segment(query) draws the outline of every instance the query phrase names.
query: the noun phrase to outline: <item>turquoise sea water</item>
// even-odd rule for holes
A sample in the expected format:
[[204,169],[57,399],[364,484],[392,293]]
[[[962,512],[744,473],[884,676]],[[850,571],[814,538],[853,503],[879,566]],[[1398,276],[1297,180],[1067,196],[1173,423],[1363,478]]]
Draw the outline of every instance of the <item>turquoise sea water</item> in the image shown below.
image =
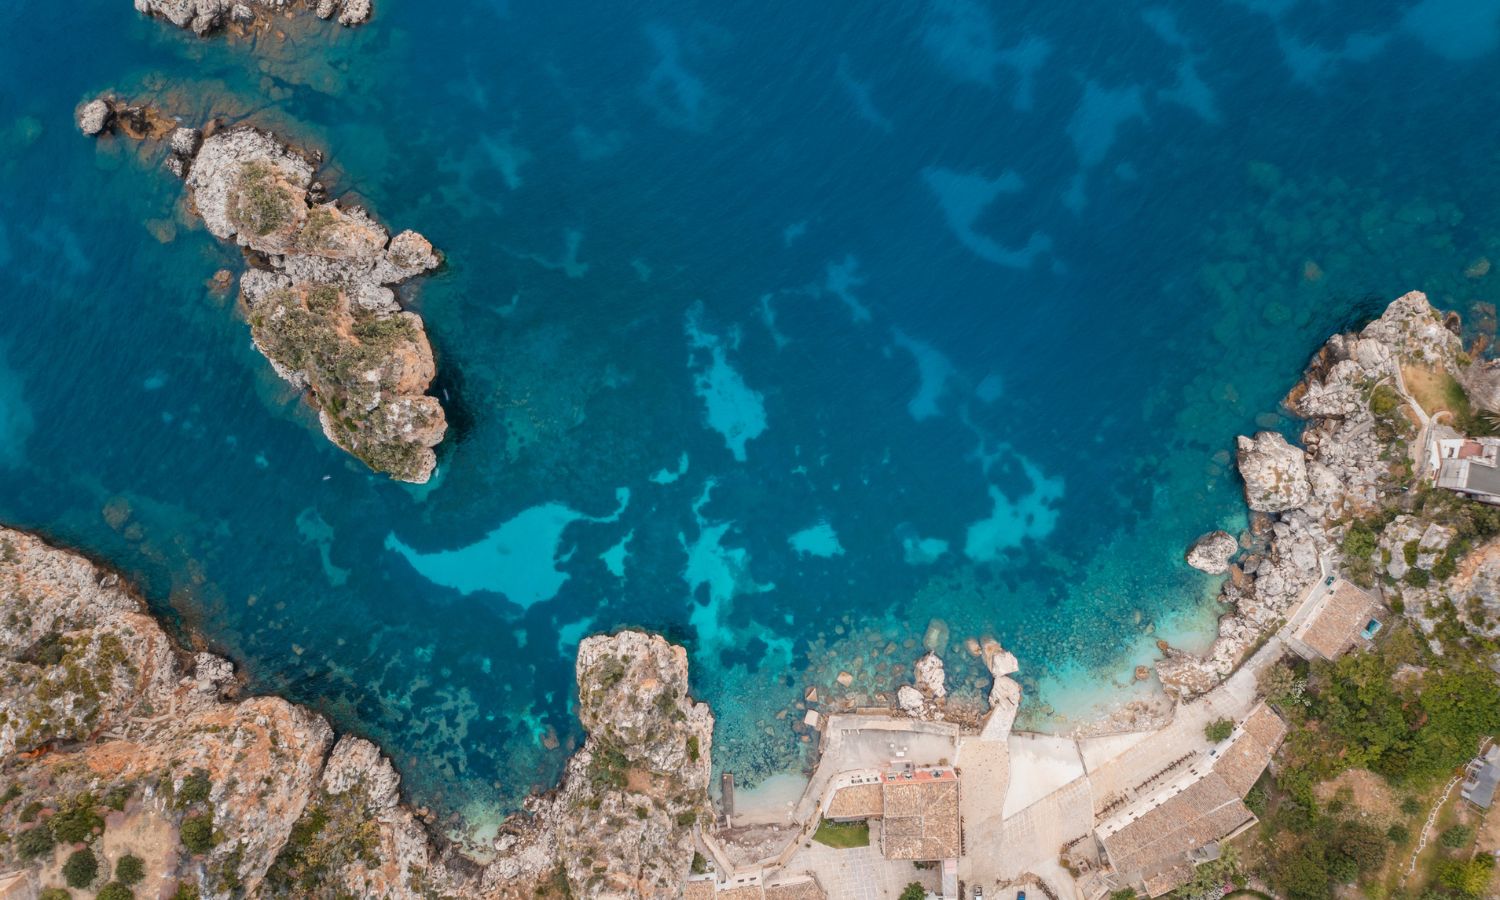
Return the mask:
[[[1217,583],[1184,567],[1181,551],[1200,532],[1245,522],[1228,454],[1236,432],[1291,427],[1276,406],[1320,341],[1414,287],[1492,331],[1500,245],[1499,120],[1487,110],[1500,69],[1500,3],[1482,0],[1380,4],[1305,0],[1148,4],[925,2],[580,4],[379,0],[374,22],[351,31],[314,23],[255,45],[193,38],[138,16],[126,0],[80,0],[65,18],[41,0],[20,0],[0,40],[0,519],[97,553],[136,577],[152,601],[237,659],[259,689],[303,700],[390,750],[416,800],[482,821],[553,780],[580,731],[571,710],[573,649],[584,634],[631,624],[660,630],[691,648],[696,689],[720,715],[716,762],[748,780],[803,764],[796,701],[846,668],[866,694],[902,680],[932,619],[943,619],[954,681],[979,689],[962,640],[993,633],[1021,657],[1032,725],[1083,712],[1167,636],[1183,646],[1207,641]],[[103,90],[156,99],[188,119],[250,118],[327,152],[331,183],[364,199],[388,225],[425,232],[449,260],[413,294],[436,348],[451,427],[434,483],[417,489],[375,478],[331,446],[253,348],[230,300],[207,289],[214,270],[241,263],[181,211],[181,185],[118,139],[84,140],[70,123],[74,104]]]

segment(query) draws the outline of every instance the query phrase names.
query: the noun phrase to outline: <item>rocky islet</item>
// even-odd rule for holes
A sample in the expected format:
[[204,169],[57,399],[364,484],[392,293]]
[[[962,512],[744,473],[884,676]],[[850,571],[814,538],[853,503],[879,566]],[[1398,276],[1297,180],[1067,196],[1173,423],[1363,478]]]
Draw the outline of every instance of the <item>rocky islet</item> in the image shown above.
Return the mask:
[[438,267],[442,259],[426,239],[410,229],[392,236],[365,210],[325,198],[316,177],[316,162],[270,133],[245,124],[220,129],[215,122],[206,138],[152,108],[101,97],[80,107],[76,116],[80,129],[96,136],[129,121],[153,123],[150,129],[129,128],[131,137],[158,137],[167,143],[166,167],[185,179],[190,205],[212,235],[242,247],[250,266],[240,279],[240,297],[255,345],[281,377],[307,394],[327,438],[374,469],[406,482],[422,483],[430,479],[447,425],[441,403],[426,393],[436,373],[433,352],[420,317],[400,306],[392,287]]

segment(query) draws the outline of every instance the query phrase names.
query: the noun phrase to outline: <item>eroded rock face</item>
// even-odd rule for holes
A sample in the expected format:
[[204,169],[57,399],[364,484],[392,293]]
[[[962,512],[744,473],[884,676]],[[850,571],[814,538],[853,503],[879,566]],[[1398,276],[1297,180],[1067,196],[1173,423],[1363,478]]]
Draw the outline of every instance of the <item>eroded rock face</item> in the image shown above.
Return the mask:
[[1237,447],[1237,465],[1245,484],[1246,503],[1251,510],[1263,512],[1281,512],[1298,507],[1307,502],[1312,492],[1303,451],[1288,444],[1278,432],[1259,432],[1254,438],[1239,437]]
[[561,786],[552,794],[529,803],[530,821],[513,823],[496,842],[501,858],[485,872],[484,884],[517,887],[565,878],[572,896],[596,898],[661,898],[678,896],[693,857],[692,828],[710,814],[708,791],[713,718],[706,704],[694,702],[687,691],[687,651],[655,635],[627,631],[583,640],[578,654],[579,716],[589,734],[583,747],[570,759]]
[[[201,132],[167,121],[154,136],[168,141],[167,167],[185,179],[193,206],[212,235],[245,248],[253,267],[240,278],[240,295],[254,344],[281,377],[306,392],[327,438],[377,471],[414,484],[428,481],[437,463],[434,448],[446,434],[446,418],[440,403],[426,393],[436,373],[432,349],[421,318],[403,309],[391,287],[438,267],[442,259],[426,239],[410,229],[392,237],[366,210],[320,199],[314,162],[265,131],[241,126],[202,137]],[[120,104],[107,108],[106,124],[121,120]],[[93,126],[96,110],[85,121],[80,110],[81,125]]]
[[[1403,371],[1427,371],[1459,377],[1461,344],[1421,293],[1412,292],[1392,302],[1383,314],[1358,333],[1334,335],[1312,360],[1303,379],[1287,396],[1286,407],[1308,420],[1301,437],[1305,452],[1269,431],[1239,441],[1239,461],[1253,518],[1254,546],[1246,551],[1242,572],[1233,568],[1219,598],[1231,612],[1220,618],[1217,640],[1203,657],[1171,650],[1156,666],[1157,675],[1172,694],[1188,696],[1206,691],[1223,679],[1266,634],[1287,618],[1310,587],[1328,571],[1366,579],[1382,573],[1400,579],[1413,567],[1427,571],[1436,566],[1452,540],[1452,530],[1410,517],[1396,517],[1364,559],[1343,559],[1343,540],[1351,522],[1388,506],[1405,493],[1414,467],[1421,466],[1417,424],[1423,417],[1403,390]],[[1415,584],[1401,583],[1409,617],[1444,590],[1418,576]],[[1477,576],[1475,595],[1486,594],[1485,579]]]
[[1224,531],[1214,531],[1199,537],[1186,552],[1186,562],[1194,568],[1209,574],[1217,575],[1226,573],[1229,569],[1230,560],[1239,550],[1239,544],[1235,537]]
[[340,24],[347,26],[361,24],[370,18],[372,11],[371,0],[133,0],[138,12],[156,17],[201,36],[206,36],[230,25],[247,26],[287,11],[309,11],[324,19],[337,18]]
[[[191,883],[208,899],[240,896],[529,898],[552,895],[562,881],[573,897],[676,897],[692,861],[692,828],[707,815],[713,716],[687,694],[687,652],[658,637],[634,631],[585,639],[578,655],[579,714],[590,736],[569,762],[562,786],[504,824],[493,862],[478,864],[432,838],[399,796],[399,776],[374,744],[351,735],[337,739],[320,715],[276,697],[236,700],[232,665],[218,656],[183,652],[114,574],[30,535],[0,527],[0,637],[0,777],[18,790],[0,805],[0,830],[18,838],[40,828],[51,834],[53,810],[83,819],[83,840],[101,849],[100,830],[109,830],[111,853],[133,852],[147,860],[148,884]],[[38,872],[73,849],[69,844],[22,859],[16,840],[0,845],[0,869]],[[164,853],[159,844],[164,828],[174,843]],[[22,810],[35,806],[43,811],[24,823]]]

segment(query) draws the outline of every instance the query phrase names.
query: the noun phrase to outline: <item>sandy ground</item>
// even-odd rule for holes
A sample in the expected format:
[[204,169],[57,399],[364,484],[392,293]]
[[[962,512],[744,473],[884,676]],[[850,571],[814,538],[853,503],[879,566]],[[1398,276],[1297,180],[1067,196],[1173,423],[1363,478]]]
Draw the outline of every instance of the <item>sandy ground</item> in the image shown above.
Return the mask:
[[783,773],[771,777],[749,790],[736,790],[734,796],[735,805],[733,825],[737,827],[764,824],[788,824],[793,822],[793,809],[809,782],[808,778],[796,773]]

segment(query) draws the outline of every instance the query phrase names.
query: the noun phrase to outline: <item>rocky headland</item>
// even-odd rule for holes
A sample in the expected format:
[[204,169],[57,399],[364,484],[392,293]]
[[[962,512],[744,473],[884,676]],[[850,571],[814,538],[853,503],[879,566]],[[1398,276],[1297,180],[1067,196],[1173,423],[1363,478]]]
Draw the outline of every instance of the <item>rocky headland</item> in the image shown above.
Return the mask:
[[1464,608],[1499,609],[1500,545],[1487,544],[1472,554],[1453,540],[1485,508],[1434,487],[1423,477],[1435,439],[1486,426],[1478,410],[1491,407],[1500,373],[1465,352],[1456,315],[1442,316],[1421,292],[1411,292],[1392,302],[1380,317],[1356,333],[1335,335],[1313,358],[1303,378],[1283,401],[1286,409],[1304,421],[1299,448],[1274,431],[1238,438],[1237,461],[1251,515],[1251,527],[1232,548],[1222,532],[1204,536],[1189,551],[1189,562],[1206,571],[1228,571],[1219,600],[1226,606],[1212,649],[1203,657],[1171,650],[1155,667],[1162,682],[1174,696],[1192,696],[1212,688],[1285,620],[1312,584],[1337,573],[1379,593],[1397,612],[1404,611],[1430,635],[1443,617],[1444,598],[1471,594],[1479,600],[1458,602],[1457,617],[1464,618]]
[[446,433],[446,415],[437,399],[426,394],[437,369],[421,317],[403,309],[392,288],[439,266],[442,258],[426,239],[411,229],[392,235],[364,209],[327,198],[316,176],[318,159],[295,149],[268,132],[244,124],[221,129],[214,122],[203,132],[178,125],[154,108],[101,97],[80,107],[75,117],[84,134],[101,135],[117,130],[136,138],[164,140],[168,147],[165,165],[187,183],[189,205],[215,237],[242,247],[249,267],[240,280],[240,301],[255,345],[281,377],[307,394],[327,438],[374,469],[406,482],[426,483],[436,466],[435,447]]
[[579,714],[589,737],[569,763],[561,785],[506,822],[488,861],[478,863],[431,833],[399,796],[399,776],[374,744],[352,735],[337,736],[323,716],[277,697],[243,697],[230,662],[207,652],[190,653],[176,643],[119,575],[27,533],[0,528],[0,732],[0,833],[0,867],[21,870],[32,889],[57,886],[82,866],[66,862],[79,854],[94,861],[85,887],[100,890],[127,855],[141,860],[140,895],[182,897],[675,897],[693,859],[692,831],[707,812],[713,718],[687,694],[687,653],[659,637],[631,631],[585,639],[578,654]]
[[133,0],[137,11],[163,20],[202,37],[227,28],[252,29],[259,22],[267,21],[277,16],[311,13],[325,20],[336,19],[341,25],[352,26],[367,22],[372,13],[372,0]]

